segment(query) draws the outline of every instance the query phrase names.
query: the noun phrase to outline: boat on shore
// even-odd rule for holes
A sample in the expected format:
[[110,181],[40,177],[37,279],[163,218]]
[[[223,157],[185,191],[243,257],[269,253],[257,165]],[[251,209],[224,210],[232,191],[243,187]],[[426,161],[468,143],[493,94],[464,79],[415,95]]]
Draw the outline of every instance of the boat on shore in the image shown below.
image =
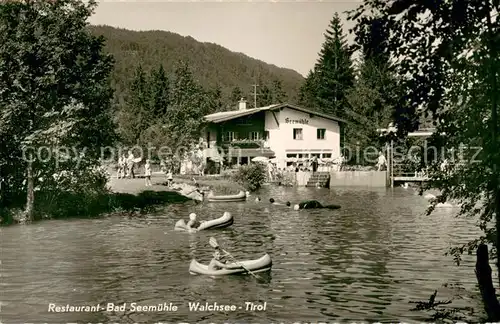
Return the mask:
[[270,256],[266,253],[265,255],[257,259],[240,261],[232,263],[228,263],[228,265],[239,268],[232,269],[209,270],[207,265],[202,264],[193,259],[190,264],[189,269],[190,274],[197,275],[206,275],[213,276],[228,275],[249,274],[248,270],[255,273],[270,271],[272,267],[272,261]]
[[[233,217],[230,212],[225,212],[221,217],[207,221],[202,221],[200,226],[195,230],[198,231],[203,230],[218,229],[225,228],[230,226],[235,222]],[[174,230],[181,231],[188,231],[185,221],[182,219],[175,224]]]
[[221,195],[217,196],[212,193],[214,192],[211,192],[207,195],[206,199],[210,202],[234,202],[245,201],[246,199],[246,194],[244,191],[240,191],[238,194],[228,195]]

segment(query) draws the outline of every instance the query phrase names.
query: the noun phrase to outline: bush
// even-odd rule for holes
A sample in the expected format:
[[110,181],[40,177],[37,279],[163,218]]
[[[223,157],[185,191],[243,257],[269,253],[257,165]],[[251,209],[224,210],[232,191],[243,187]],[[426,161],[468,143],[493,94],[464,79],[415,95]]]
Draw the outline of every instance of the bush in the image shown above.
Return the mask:
[[248,191],[255,191],[259,189],[265,181],[266,177],[266,169],[264,165],[260,163],[253,164],[241,166],[233,176],[233,180],[238,183],[245,187]]

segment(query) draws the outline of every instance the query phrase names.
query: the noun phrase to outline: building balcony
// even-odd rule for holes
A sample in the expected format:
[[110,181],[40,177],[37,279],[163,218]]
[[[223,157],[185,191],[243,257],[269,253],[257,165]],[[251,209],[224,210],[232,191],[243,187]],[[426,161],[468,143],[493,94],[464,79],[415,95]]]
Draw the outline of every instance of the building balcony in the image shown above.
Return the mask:
[[267,143],[263,140],[257,140],[241,139],[243,140],[222,141],[221,143],[224,148],[234,147],[241,148],[265,148]]

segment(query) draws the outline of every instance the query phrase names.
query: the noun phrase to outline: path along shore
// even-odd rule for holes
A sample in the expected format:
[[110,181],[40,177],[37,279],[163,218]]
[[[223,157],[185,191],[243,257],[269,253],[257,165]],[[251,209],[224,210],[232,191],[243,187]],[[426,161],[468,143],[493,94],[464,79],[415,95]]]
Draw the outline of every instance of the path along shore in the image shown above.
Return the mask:
[[196,192],[197,187],[193,184],[189,184],[183,181],[179,182],[174,180],[173,186],[169,188],[166,184],[166,179],[165,175],[161,173],[153,174],[151,178],[152,186],[145,186],[145,179],[136,177],[131,179],[126,178],[122,179],[118,179],[115,177],[111,177],[108,183],[109,188],[116,193],[124,193],[136,195],[144,191],[169,192],[175,192],[187,198],[198,201],[201,201],[201,195]]

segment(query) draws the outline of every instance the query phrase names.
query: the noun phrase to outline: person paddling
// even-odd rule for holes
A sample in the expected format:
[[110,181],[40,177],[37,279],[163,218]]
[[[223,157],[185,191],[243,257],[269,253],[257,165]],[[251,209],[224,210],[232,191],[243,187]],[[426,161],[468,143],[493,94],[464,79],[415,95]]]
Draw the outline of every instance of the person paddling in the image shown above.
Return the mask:
[[329,209],[338,209],[341,207],[338,205],[326,205],[324,206],[319,202],[315,200],[307,200],[309,201],[304,201],[298,204],[294,205],[294,210],[305,209],[320,209],[324,208]]
[[217,245],[214,252],[213,257],[208,266],[209,271],[210,270],[214,270],[214,271],[222,269],[238,269],[242,268],[242,266],[236,265],[230,265],[226,264],[227,262],[222,257],[220,248]]

